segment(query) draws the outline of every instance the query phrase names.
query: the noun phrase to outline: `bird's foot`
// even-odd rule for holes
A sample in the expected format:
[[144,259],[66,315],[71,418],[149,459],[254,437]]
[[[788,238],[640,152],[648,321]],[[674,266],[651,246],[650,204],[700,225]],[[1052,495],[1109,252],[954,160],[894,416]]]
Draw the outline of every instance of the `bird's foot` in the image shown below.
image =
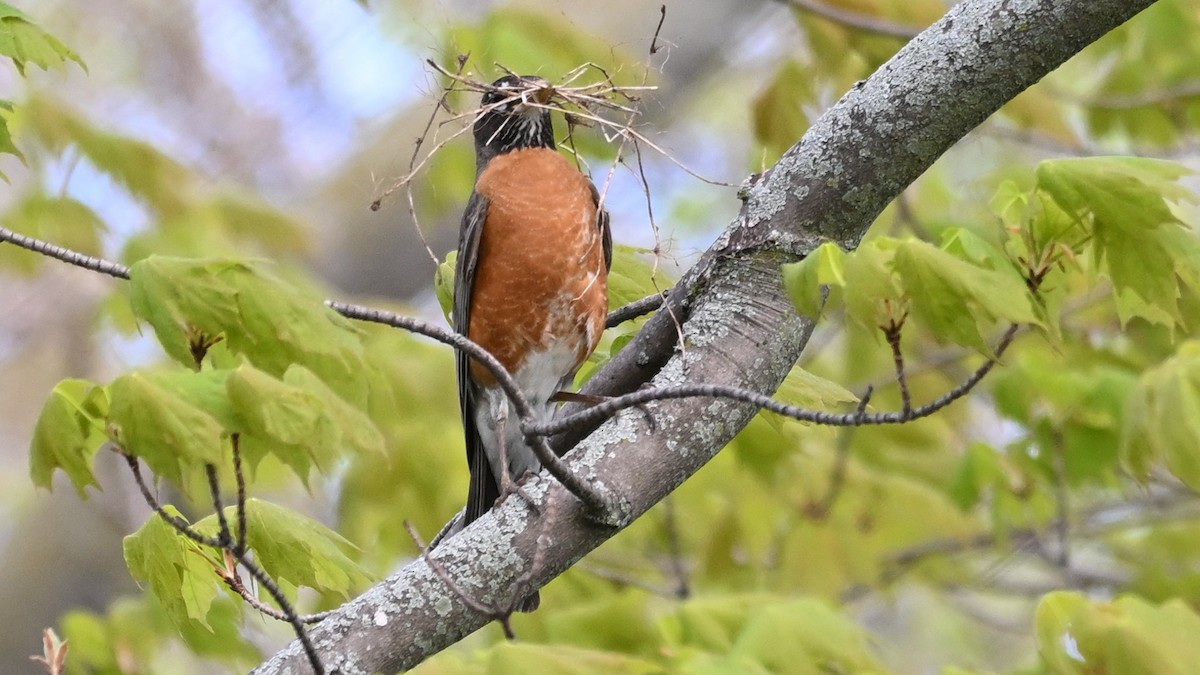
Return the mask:
[[541,508],[523,488],[521,484],[525,482],[536,474],[532,471],[527,471],[516,481],[512,480],[509,476],[507,472],[503,472],[499,487],[500,494],[493,506],[498,506],[502,504],[510,497],[514,495],[520,496],[523,501],[538,515],[541,516]]

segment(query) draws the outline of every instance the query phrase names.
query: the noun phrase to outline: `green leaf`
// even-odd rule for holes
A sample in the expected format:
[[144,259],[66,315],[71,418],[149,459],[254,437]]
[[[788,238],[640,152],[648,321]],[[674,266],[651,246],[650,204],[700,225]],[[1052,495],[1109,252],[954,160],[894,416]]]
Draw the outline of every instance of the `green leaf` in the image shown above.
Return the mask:
[[32,97],[17,109],[13,116],[12,124],[22,137],[28,132],[57,152],[74,144],[97,169],[111,176],[152,209],[159,218],[175,216],[183,212],[194,190],[194,177],[185,167],[146,142],[97,129],[84,117],[57,101],[46,97]]
[[1200,599],[1200,567],[1194,563],[1200,559],[1200,524],[1193,519],[1179,522],[1163,522],[1112,533],[1105,542],[1113,552],[1115,559],[1133,575],[1127,591],[1139,594],[1149,600],[1159,602],[1177,598],[1195,607]]
[[1065,69],[1064,76],[1055,87],[1067,85],[1080,95],[1081,111],[1073,111],[1076,120],[1083,123],[1090,138],[1119,138],[1138,147],[1166,146],[1190,135],[1195,126],[1198,98],[1184,93],[1195,80],[1200,62],[1200,49],[1190,38],[1195,35],[1198,23],[1194,9],[1187,2],[1156,3],[1138,16],[1138,21],[1121,26],[1102,38],[1088,51],[1092,58],[1079,59]]
[[621,592],[600,595],[590,600],[576,602],[555,612],[553,620],[545,623],[546,641],[578,647],[647,656],[654,656],[659,646],[656,629],[648,607],[646,594],[639,591],[626,590]]
[[0,3],[0,55],[11,57],[19,73],[24,77],[26,64],[31,63],[40,67],[44,70],[64,64],[68,60],[74,61],[86,71],[86,66],[80,57],[53,36],[37,27],[24,13],[5,3]]
[[646,260],[646,255],[652,253],[650,250],[619,244],[614,244],[612,264],[608,277],[609,309],[614,310],[633,302],[657,293],[673,284],[673,280],[666,278],[662,271],[656,273],[654,265]]
[[92,464],[96,451],[104,444],[103,424],[84,403],[92,396],[103,398],[103,392],[92,382],[76,379],[67,379],[55,386],[45,404],[35,425],[31,447],[30,471],[34,485],[51,489],[53,473],[57,469],[63,469],[82,498],[86,496],[86,487],[91,485],[99,486],[92,471]]
[[[509,6],[498,6],[475,25],[461,27],[451,31],[447,44],[452,46],[441,60],[452,72],[457,67],[455,60],[459,54],[469,54],[468,68],[475,70],[480,79],[490,80],[503,74],[496,69],[495,63],[521,74],[538,74],[554,82],[582,64],[594,64],[612,76],[616,83],[629,85],[641,83],[644,67],[639,57],[622,48],[614,46],[611,40],[583,31],[565,16]],[[576,134],[583,142],[578,147],[588,155],[611,156],[614,151],[595,134]],[[585,72],[579,82],[595,82],[603,76],[593,72]],[[470,101],[469,106],[477,106],[478,98]]]
[[788,429],[800,424],[788,424],[794,420],[762,411],[752,419],[730,442],[726,451],[737,457],[738,464],[750,470],[764,483],[771,484],[778,480],[780,463],[785,461],[793,455],[795,449]]
[[[4,100],[0,100],[0,153],[9,154],[14,155],[24,163],[26,162],[26,158],[16,146],[13,140],[9,126],[12,115],[13,105],[10,101]],[[0,179],[8,182],[7,176],[0,171]]]
[[1078,592],[1056,592],[1045,596],[1039,604],[1036,615],[1036,631],[1039,652],[1044,663],[1056,674],[1120,673],[1124,675],[1184,675],[1194,672],[1196,663],[1200,663],[1200,644],[1194,639],[1200,630],[1200,618],[1184,603],[1173,600],[1157,607],[1136,597],[1122,597],[1112,602],[1094,603]]
[[[347,404],[310,371],[298,365],[289,368],[282,381],[250,366],[244,365],[234,371],[227,383],[229,397],[238,418],[238,429],[245,434],[243,442],[256,440],[260,442],[254,449],[254,456],[268,451],[289,466],[307,483],[309,468],[314,464],[322,471],[329,471],[342,450],[349,449],[374,453],[382,459],[384,444],[383,436],[369,417],[361,411]],[[262,459],[248,454],[248,459]]]
[[197,655],[235,666],[231,670],[244,671],[262,660],[263,655],[248,638],[242,628],[243,619],[241,609],[243,605],[224,593],[213,600],[207,614],[207,625],[194,621],[185,623],[179,627],[179,633],[185,643]]
[[246,357],[254,366],[279,378],[294,364],[304,365],[349,404],[365,408],[369,392],[382,396],[389,395],[364,359],[359,332],[347,320],[325,307],[320,296],[282,283],[263,269],[267,265],[228,260],[194,260],[152,256],[131,266],[131,299],[136,315],[150,323],[166,352],[183,364],[193,365],[188,337],[190,329],[211,337],[223,335],[230,352]]
[[[139,530],[124,538],[124,556],[133,578],[146,585],[166,611],[167,616],[178,629],[193,621],[210,630],[209,611],[219,591],[214,561],[203,552],[199,544],[185,537],[155,513]],[[180,517],[178,510],[169,505],[163,507],[169,514]]]
[[[798,366],[794,366],[778,389],[775,398],[781,402],[797,407],[821,410],[831,410],[847,404],[856,404],[860,400],[857,396],[839,384],[816,375]],[[790,418],[776,416],[772,413],[767,413],[771,418],[786,421],[797,421]]]
[[447,322],[451,323],[454,300],[454,286],[457,258],[457,251],[450,251],[435,270],[435,293]]
[[134,195],[142,199],[161,216],[168,216],[180,213],[185,207],[187,192],[192,182],[189,171],[176,161],[148,143],[117,134],[101,131],[84,126],[81,122],[75,129],[74,139],[80,149],[92,163],[122,184]]
[[[320,591],[337,593],[347,598],[355,591],[371,583],[372,579],[348,554],[358,552],[357,547],[340,535],[322,524],[284,507],[263,500],[250,498],[246,502],[247,544],[254,550],[256,559],[266,572],[276,579],[297,586],[306,586]],[[215,515],[211,515],[196,523],[197,530],[215,534],[218,527]],[[224,512],[231,523],[235,522],[236,507],[228,507]]]
[[297,254],[310,252],[306,225],[262,200],[243,196],[219,195],[197,206],[196,210],[212,216],[215,226],[228,231],[238,240],[251,240],[262,243],[268,251],[277,254]]
[[720,598],[688,601],[672,616],[663,621],[662,629],[671,648],[674,670],[687,671],[701,663],[714,663],[702,652],[727,657],[720,661],[724,669],[734,668],[734,672],[782,672],[817,675],[832,672],[861,672],[882,671],[882,665],[876,660],[862,631],[854,622],[817,600],[807,599],[795,600],[772,597],[733,596]]
[[[74,199],[36,194],[28,197],[13,206],[3,217],[4,224],[14,231],[92,256],[102,256],[101,236],[107,231],[105,224],[91,208]],[[13,247],[0,248],[0,263],[7,268],[9,263],[32,272],[47,257],[18,249],[10,251]]]
[[1045,249],[1057,243],[1066,245],[1074,252],[1082,251],[1091,240],[1090,230],[1079,218],[1063,209],[1045,190],[1035,191],[1035,200],[1030,209],[1030,221],[1028,225],[1035,244],[1039,249]]
[[1089,605],[1087,599],[1078,593],[1068,592],[1055,592],[1045,596],[1038,605],[1036,612],[1036,635],[1040,654],[1044,663],[1055,673],[1069,673],[1078,672],[1084,664],[1078,650],[1078,638],[1070,632],[1074,622],[1074,618],[1088,611]]
[[840,287],[846,287],[845,260],[847,254],[834,243],[826,242],[810,253],[800,262],[783,265],[783,273],[785,286],[798,310],[802,315],[814,320],[818,319],[825,301],[822,287],[828,285]]
[[[635,675],[657,674],[665,672],[662,667],[650,661],[608,651],[591,650],[569,645],[503,642],[490,647],[475,658],[482,663],[483,671],[493,675],[523,675],[527,673],[536,673],[550,675],[606,675],[612,673]],[[426,668],[417,668],[413,673],[442,673],[441,666],[436,658]],[[477,666],[468,670],[449,672],[481,672]]]
[[759,143],[766,148],[768,154],[762,161],[773,162],[798,141],[811,124],[810,115],[820,112],[814,105],[814,80],[803,64],[791,58],[781,65],[768,85],[752,102],[754,134]]
[[904,313],[908,304],[896,274],[892,270],[897,240],[879,238],[865,242],[844,260],[845,287],[843,293],[848,316],[859,326],[869,331],[873,336],[878,337],[878,328],[887,324],[889,320]]
[[117,671],[117,663],[115,651],[105,620],[97,615],[81,610],[73,610],[64,615],[60,623],[64,637],[68,641],[70,660],[73,665],[82,665],[91,668],[93,672]]
[[1177,301],[1179,297],[1176,256],[1171,235],[1182,225],[1167,202],[1196,202],[1195,195],[1175,182],[1191,171],[1175,163],[1141,158],[1096,157],[1081,159],[1047,161],[1038,166],[1038,187],[1047,194],[1067,213],[1093,233],[1096,257],[1112,282],[1119,315],[1123,324],[1136,316],[1168,327],[1182,322]]
[[958,227],[950,227],[942,231],[940,249],[960,259],[992,270],[996,270],[1019,278],[1019,274],[1012,265],[1007,255],[999,248],[973,231]]
[[63,635],[69,642],[68,672],[79,672],[112,674],[135,670],[146,671],[145,665],[150,664],[169,636],[170,625],[161,606],[151,597],[144,596],[135,598],[119,598],[112,603],[104,616],[81,610],[69,611],[61,620]]
[[307,484],[310,467],[315,463],[320,470],[329,469],[337,456],[334,429],[322,422],[322,403],[311,393],[291,386],[251,366],[242,366],[233,372],[227,383],[230,400],[236,409],[239,420],[238,429],[243,433],[242,446],[251,467],[256,466],[264,453],[274,454],[292,469]]
[[224,381],[229,372],[222,372],[154,374],[135,372],[117,379],[108,388],[110,403],[108,430],[110,438],[127,452],[144,459],[155,473],[182,487],[187,467],[203,463],[216,464],[221,461],[224,436],[228,435],[232,416],[223,393]]
[[991,351],[981,332],[1001,320],[1016,323],[1038,323],[1027,288],[1019,275],[977,267],[927,243],[913,240],[900,243],[896,250],[894,265],[911,300],[914,314],[922,324],[930,329],[939,341],[949,341],[974,347],[985,353]]
[[1170,471],[1193,489],[1200,489],[1200,342],[1193,341],[1181,345],[1176,355],[1144,373],[1130,397],[1122,439],[1122,459],[1133,474],[1145,478],[1155,462],[1165,460]]
[[1004,476],[1000,455],[995,449],[983,443],[976,442],[969,446],[947,492],[950,497],[964,512],[978,504],[986,489],[1000,482]]

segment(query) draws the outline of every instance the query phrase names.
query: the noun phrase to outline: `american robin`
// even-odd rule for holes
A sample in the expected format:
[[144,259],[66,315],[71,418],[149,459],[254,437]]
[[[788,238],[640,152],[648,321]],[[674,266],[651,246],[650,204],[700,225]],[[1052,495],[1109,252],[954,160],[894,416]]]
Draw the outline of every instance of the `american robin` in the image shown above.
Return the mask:
[[[607,306],[607,277],[612,258],[608,213],[599,206],[595,185],[556,149],[550,112],[546,107],[554,91],[542,78],[509,76],[496,80],[482,98],[482,112],[473,127],[477,161],[475,187],[461,221],[452,317],[455,329],[486,349],[508,370],[540,418],[547,421],[555,411],[554,396],[571,384],[579,367],[596,348],[605,325]],[[461,417],[465,433],[470,485],[462,527],[486,513],[502,495],[508,496],[513,480],[542,467],[525,441],[511,404],[491,373],[459,351],[456,364]],[[539,604],[535,593],[517,608],[529,612]]]

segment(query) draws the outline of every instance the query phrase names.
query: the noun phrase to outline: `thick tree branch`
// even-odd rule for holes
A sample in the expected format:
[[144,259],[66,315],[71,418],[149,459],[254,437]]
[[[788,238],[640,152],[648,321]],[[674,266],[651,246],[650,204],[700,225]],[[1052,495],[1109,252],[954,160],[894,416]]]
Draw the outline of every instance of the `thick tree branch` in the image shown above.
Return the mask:
[[[652,379],[656,385],[713,383],[773,393],[795,362],[812,328],[796,316],[781,286],[779,265],[802,257],[827,238],[852,249],[881,210],[955,142],[1009,100],[1096,39],[1153,3],[1149,0],[967,0],[911,42],[873,76],[850,91],[769,172],[744,189],[745,203],[735,221],[668,297],[665,306],[596,378],[588,393],[624,393]],[[588,522],[581,504],[541,476],[524,487],[534,501],[562,500],[539,521],[519,500],[510,500],[428,554],[455,581],[458,591],[447,586],[422,557],[332,615],[310,633],[326,665],[342,673],[390,672],[410,667],[482,626],[490,617],[472,608],[457,591],[466,592],[482,606],[507,606],[513,582],[526,574],[535,588],[546,583],[616,532]],[[712,458],[754,416],[755,406],[724,400],[686,399],[648,404],[655,419],[653,430],[641,412],[625,413],[607,421],[565,458],[574,472],[627,498],[634,515],[645,512]],[[295,643],[261,666],[258,673],[306,672],[307,662]],[[539,534],[547,543],[542,566],[533,567]],[[559,437],[558,448],[570,447],[575,439]],[[680,338],[687,347],[683,356],[673,349]],[[680,336],[668,312],[683,324]]]

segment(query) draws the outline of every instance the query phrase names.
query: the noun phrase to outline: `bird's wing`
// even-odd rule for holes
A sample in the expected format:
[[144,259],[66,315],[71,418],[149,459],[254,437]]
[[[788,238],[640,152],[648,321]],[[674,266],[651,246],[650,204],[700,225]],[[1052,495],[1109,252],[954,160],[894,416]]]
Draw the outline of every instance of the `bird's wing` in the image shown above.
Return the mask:
[[611,271],[612,255],[612,240],[610,226],[610,219],[609,212],[600,206],[600,198],[599,193],[594,184],[589,181],[593,201],[597,208],[597,225],[601,233],[604,259],[606,271]]
[[[470,475],[470,484],[463,525],[469,524],[489,510],[499,496],[499,491],[476,425],[475,412],[483,394],[469,376],[469,356],[459,349],[456,353],[456,367],[461,419],[466,443],[466,451]],[[467,336],[470,323],[470,310],[482,236],[488,209],[488,199],[478,192],[472,192],[461,222],[456,265],[452,319],[455,331]]]

